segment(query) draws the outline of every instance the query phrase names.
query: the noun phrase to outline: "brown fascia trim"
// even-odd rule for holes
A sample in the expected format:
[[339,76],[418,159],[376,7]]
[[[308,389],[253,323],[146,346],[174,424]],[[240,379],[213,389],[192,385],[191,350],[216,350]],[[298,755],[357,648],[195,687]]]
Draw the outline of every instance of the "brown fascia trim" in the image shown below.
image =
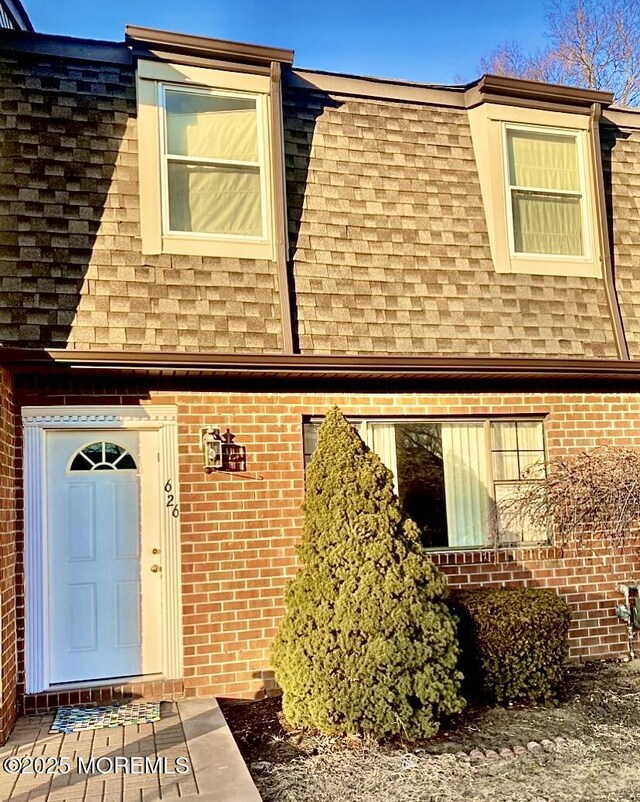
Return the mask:
[[606,203],[600,134],[600,122],[602,115],[602,106],[598,103],[593,103],[590,116],[591,130],[590,144],[592,149],[595,175],[598,227],[603,264],[603,272],[605,293],[612,323],[613,332],[619,358],[626,361],[631,358],[625,334],[623,320],[615,285],[611,254]]
[[407,102],[463,109],[469,109],[486,102],[584,114],[589,114],[593,103],[597,102],[606,107],[612,103],[614,97],[611,93],[493,75],[484,75],[476,82],[459,86],[443,86],[374,78],[295,68],[283,73],[286,85],[296,88],[400,102]]
[[130,25],[125,25],[125,41],[132,49],[136,55],[155,50],[159,50],[175,54],[180,54],[248,63],[269,67],[273,61],[285,64],[293,64],[294,52],[290,50],[184,34]]
[[191,372],[200,374],[245,375],[272,377],[368,379],[436,379],[441,378],[626,380],[640,383],[640,361],[589,359],[461,357],[369,356],[258,354],[229,354],[198,352],[94,351],[62,349],[21,349],[0,347],[0,363],[15,368],[56,368],[161,371],[171,373]]
[[131,53],[124,43],[112,42],[5,29],[0,29],[0,51],[36,55],[82,61],[97,62],[130,65],[132,61]]
[[291,87],[333,94],[354,96],[385,100],[451,107],[465,109],[464,87],[450,87],[374,78],[294,68],[283,73],[283,83]]
[[548,103],[585,107],[588,113],[595,102],[604,107],[612,105],[614,97],[613,93],[590,89],[585,89],[504,76],[485,74],[476,82],[468,86],[466,94],[467,107],[471,108],[481,102],[504,102],[504,98],[517,98]]

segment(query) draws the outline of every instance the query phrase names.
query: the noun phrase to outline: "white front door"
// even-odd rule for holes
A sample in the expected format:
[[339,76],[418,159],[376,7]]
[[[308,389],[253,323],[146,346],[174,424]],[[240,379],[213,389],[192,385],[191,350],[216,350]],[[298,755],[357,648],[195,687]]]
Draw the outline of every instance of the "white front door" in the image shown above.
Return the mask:
[[46,442],[47,478],[49,663],[51,684],[84,681],[158,673],[162,670],[161,592],[162,564],[158,536],[158,444],[156,431],[96,430],[48,431]]

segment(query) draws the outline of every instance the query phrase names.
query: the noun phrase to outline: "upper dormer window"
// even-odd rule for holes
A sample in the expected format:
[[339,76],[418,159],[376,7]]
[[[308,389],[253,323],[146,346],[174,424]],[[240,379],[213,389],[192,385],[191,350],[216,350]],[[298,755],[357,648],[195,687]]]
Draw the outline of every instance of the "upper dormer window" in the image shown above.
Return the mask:
[[572,112],[520,107],[487,101],[468,111],[493,263],[496,272],[547,275],[597,277],[602,276],[597,186],[591,117],[581,111]]
[[138,129],[142,248],[144,253],[164,253],[273,259],[273,192],[270,133],[269,76],[141,60],[138,64]]
[[519,127],[506,125],[505,129],[506,171],[508,186],[508,215],[512,253],[520,255],[571,257],[584,258],[586,254],[586,211],[584,207],[584,184],[580,133],[575,131],[534,127]]
[[161,85],[164,115],[163,158],[164,231],[170,234],[200,235],[260,240],[265,234],[264,212],[266,205],[261,129],[260,98],[249,94],[167,85]]

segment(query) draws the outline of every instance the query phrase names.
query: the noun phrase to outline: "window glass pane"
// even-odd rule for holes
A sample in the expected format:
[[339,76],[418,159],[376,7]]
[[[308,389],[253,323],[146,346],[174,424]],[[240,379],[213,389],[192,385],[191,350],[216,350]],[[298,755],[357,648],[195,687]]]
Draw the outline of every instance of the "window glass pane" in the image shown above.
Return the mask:
[[575,137],[552,133],[508,130],[507,134],[508,142],[510,178],[512,185],[522,187],[534,187],[542,189],[557,189],[580,192],[580,179],[577,141]]
[[493,434],[493,448],[497,450],[517,450],[516,422],[493,422],[491,426]]
[[578,256],[583,254],[581,201],[579,197],[517,190],[512,190],[512,197],[514,248],[517,253],[571,255]]
[[545,470],[544,453],[537,451],[534,452],[522,451],[519,454],[521,478],[532,479],[545,479]]
[[368,423],[361,434],[370,448],[377,454],[388,469],[393,473],[396,492],[398,492],[398,484],[397,479],[398,475],[396,433],[397,424],[391,423]]
[[131,455],[127,453],[119,460],[115,466],[116,470],[120,470],[135,469],[136,467],[135,461]]
[[519,480],[518,456],[517,452],[494,452],[493,456],[494,460],[494,478],[497,480]]
[[448,546],[444,466],[442,450],[441,425],[437,423],[421,422],[395,424],[397,468],[399,499],[405,513],[415,521],[421,531],[423,543],[429,547]]
[[94,444],[89,445],[82,449],[82,454],[90,460],[91,462],[96,463],[103,461],[103,442],[93,443]]
[[536,450],[540,451],[544,451],[543,428],[542,421],[517,421],[518,445],[521,450],[527,450],[532,451]]
[[171,161],[168,166],[170,230],[175,231],[209,233],[249,236],[262,236],[261,182],[259,168],[227,167],[214,167]]
[[105,445],[105,461],[109,463],[113,463],[124,453],[124,449],[116,444],[107,442],[103,445]]
[[305,466],[308,464],[315,449],[317,444],[317,436],[320,425],[319,423],[303,423],[303,447]]
[[489,479],[487,475],[488,458],[486,430],[484,424],[475,422],[442,424],[442,435],[448,526],[448,542],[451,547],[470,547],[481,546],[487,542],[490,520],[491,501]]
[[193,156],[227,160],[258,161],[257,111],[255,99],[217,96],[203,93],[191,93],[166,89],[167,140],[167,152],[174,155]]
[[82,454],[77,454],[73,460],[70,466],[70,471],[90,471],[93,467],[93,463],[89,462]]
[[537,526],[526,516],[525,505],[518,504],[518,499],[529,491],[531,485],[523,483],[502,485],[496,483],[495,494],[497,509],[497,528],[499,541],[502,545],[519,543],[548,542],[548,534],[543,527]]

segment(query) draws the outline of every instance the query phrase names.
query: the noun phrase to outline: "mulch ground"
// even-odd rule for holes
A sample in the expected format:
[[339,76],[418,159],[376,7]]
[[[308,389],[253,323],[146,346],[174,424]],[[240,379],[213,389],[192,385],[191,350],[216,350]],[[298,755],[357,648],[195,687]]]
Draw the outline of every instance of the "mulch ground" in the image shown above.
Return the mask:
[[480,800],[495,802],[640,802],[640,771],[638,767],[640,736],[640,659],[631,663],[593,663],[570,668],[559,701],[553,706],[513,706],[492,708],[476,704],[468,707],[463,716],[448,722],[436,738],[416,743],[393,741],[376,744],[357,738],[332,738],[289,727],[282,715],[279,697],[246,703],[220,703],[226,718],[265,802],[456,802]]

